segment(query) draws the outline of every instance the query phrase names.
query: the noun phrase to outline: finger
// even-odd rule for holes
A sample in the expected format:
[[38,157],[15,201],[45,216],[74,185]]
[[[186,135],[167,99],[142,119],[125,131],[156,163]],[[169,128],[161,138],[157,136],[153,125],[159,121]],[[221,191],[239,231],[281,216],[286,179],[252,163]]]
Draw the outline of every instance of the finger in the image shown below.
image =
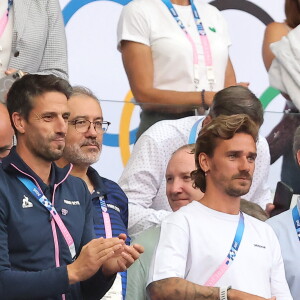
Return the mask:
[[139,258],[141,253],[142,253],[144,252],[139,252],[143,250],[143,247],[139,245],[135,247],[137,247],[137,249],[133,246],[125,246],[124,248],[124,252],[127,253],[132,256],[134,260],[138,259]]
[[124,260],[126,266],[128,267],[132,265],[137,258],[135,258],[130,254],[126,252],[122,252],[121,255]]
[[101,262],[102,263],[108,259],[114,256],[116,251],[118,251],[122,245],[118,244],[119,245],[115,245],[109,248],[106,248],[99,252],[98,252],[96,257],[95,257],[97,262]]
[[10,68],[11,69],[7,69],[5,72],[6,76],[7,75],[11,74],[17,71],[16,69]]
[[137,250],[140,254],[144,253],[144,247],[142,245],[136,244],[131,245],[133,246],[135,250]]
[[118,238],[123,240],[126,241],[127,237],[128,236],[124,233],[120,233],[122,234],[119,234]]
[[117,261],[119,267],[119,271],[122,272],[126,270],[128,269],[126,268],[130,267],[126,265],[126,260],[122,259],[124,258],[119,258]]
[[114,251],[109,251],[111,252],[108,252],[104,255],[100,257],[97,261],[97,266],[98,264],[99,268],[107,261],[113,257],[114,253]]
[[125,248],[121,255],[122,255],[123,258],[127,260],[130,265],[134,263],[134,261],[138,259],[140,257],[140,253],[131,246],[125,246]]
[[94,240],[93,247],[94,247],[96,251],[101,251],[102,249],[111,247],[115,245],[124,245],[124,241],[118,238],[110,238],[108,239],[101,238]]

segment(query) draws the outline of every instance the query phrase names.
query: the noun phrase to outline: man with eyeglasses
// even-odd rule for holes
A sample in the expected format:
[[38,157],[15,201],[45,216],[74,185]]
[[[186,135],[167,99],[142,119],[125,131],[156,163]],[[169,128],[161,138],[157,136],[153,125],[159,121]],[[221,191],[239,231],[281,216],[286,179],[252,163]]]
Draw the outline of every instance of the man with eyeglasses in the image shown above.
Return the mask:
[[[94,229],[97,237],[117,237],[122,233],[127,234],[128,220],[128,199],[118,184],[108,179],[101,177],[96,170],[90,166],[98,161],[101,153],[103,136],[111,122],[103,121],[102,110],[98,99],[90,90],[84,87],[73,87],[73,91],[68,103],[70,113],[69,124],[63,156],[57,163],[61,168],[69,163],[73,163],[72,175],[79,177],[85,181],[92,196]],[[126,273],[121,273],[116,279],[112,288],[103,299],[121,299],[125,295],[126,285]],[[129,243],[127,238],[127,245]]]
[[0,104],[0,160],[9,154],[13,141],[13,137],[14,133],[12,128],[11,123],[9,116],[9,114],[5,105],[1,103]]
[[101,299],[113,284],[117,272],[127,269],[138,257],[141,249],[125,246],[126,234],[113,238],[95,238],[93,227],[91,196],[84,181],[79,178],[70,175],[71,165],[61,169],[54,162],[62,156],[68,127],[69,112],[68,101],[72,89],[68,82],[53,75],[25,75],[14,83],[8,93],[7,106],[18,143],[3,160],[0,167],[0,299],[31,299],[64,300]]

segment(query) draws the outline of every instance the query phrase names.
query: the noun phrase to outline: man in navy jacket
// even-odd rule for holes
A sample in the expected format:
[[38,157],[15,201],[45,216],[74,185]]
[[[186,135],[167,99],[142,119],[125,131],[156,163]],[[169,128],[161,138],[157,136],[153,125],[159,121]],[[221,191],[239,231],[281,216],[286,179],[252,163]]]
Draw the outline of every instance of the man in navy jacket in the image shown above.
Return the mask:
[[[98,99],[88,88],[77,86],[73,88],[68,104],[70,113],[69,122],[68,133],[66,137],[66,143],[62,158],[56,163],[61,167],[65,167],[69,162],[73,164],[71,175],[77,176],[85,181],[91,194],[94,228],[97,237],[117,237],[122,233],[127,234],[128,218],[128,199],[118,184],[106,178],[100,176],[98,172],[90,166],[98,161],[101,153],[103,136],[110,123],[103,120],[102,110]],[[126,278],[127,272],[122,272],[122,281],[118,275],[113,286],[106,296],[109,300],[112,294],[120,298],[122,294],[125,298],[126,288]],[[129,244],[129,238],[126,243]]]
[[138,256],[137,252],[128,253],[124,248],[125,235],[120,238],[102,239],[94,239],[92,220],[90,195],[85,184],[81,179],[69,176],[70,166],[63,169],[58,168],[53,162],[61,157],[64,148],[69,114],[67,102],[71,89],[67,82],[52,75],[27,75],[14,83],[8,95],[7,105],[17,139],[17,145],[2,162],[0,169],[0,299],[100,299],[113,283],[116,272],[126,269]]

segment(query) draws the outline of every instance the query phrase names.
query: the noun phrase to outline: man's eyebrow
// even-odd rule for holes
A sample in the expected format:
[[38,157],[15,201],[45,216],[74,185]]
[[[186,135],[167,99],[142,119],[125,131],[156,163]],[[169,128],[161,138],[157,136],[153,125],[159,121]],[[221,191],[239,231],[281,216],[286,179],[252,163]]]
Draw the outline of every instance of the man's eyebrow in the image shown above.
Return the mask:
[[257,157],[257,152],[249,152],[248,154],[252,156]]
[[[241,150],[230,150],[224,153],[228,154],[226,155],[235,154],[241,154],[244,152]],[[256,157],[257,156],[257,152],[254,152],[250,151],[246,154],[249,155],[251,155]]]
[[[89,119],[87,115],[77,115],[79,116],[75,116],[72,120],[81,119]],[[100,116],[93,119],[95,120],[99,120],[103,121],[103,117],[102,116],[100,117]]]

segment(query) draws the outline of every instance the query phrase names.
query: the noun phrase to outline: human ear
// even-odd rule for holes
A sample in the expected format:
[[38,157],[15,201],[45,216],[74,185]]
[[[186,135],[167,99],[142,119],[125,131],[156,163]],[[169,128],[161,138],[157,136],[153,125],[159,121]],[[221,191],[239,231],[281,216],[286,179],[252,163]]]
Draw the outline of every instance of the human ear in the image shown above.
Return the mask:
[[19,133],[23,133],[25,132],[25,128],[24,126],[25,120],[21,114],[17,112],[14,112],[12,115],[12,121],[14,125],[14,126]]
[[207,173],[210,169],[209,163],[209,159],[207,155],[208,154],[206,154],[202,152],[202,153],[199,154],[198,159],[198,160],[200,167],[203,171],[203,172]]

